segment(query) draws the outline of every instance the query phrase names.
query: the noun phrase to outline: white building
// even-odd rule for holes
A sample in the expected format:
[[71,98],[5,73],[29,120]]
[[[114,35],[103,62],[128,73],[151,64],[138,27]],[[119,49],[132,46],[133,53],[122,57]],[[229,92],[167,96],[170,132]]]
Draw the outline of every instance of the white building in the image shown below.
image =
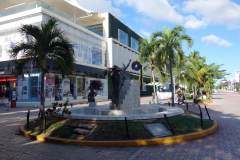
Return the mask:
[[240,71],[235,71],[235,74],[234,72],[236,82],[240,82],[239,79],[240,81]]
[[[138,47],[140,36],[120,22],[119,20],[114,20],[110,13],[101,13],[90,11],[82,7],[75,1],[71,1],[71,4],[63,0],[12,0],[10,1],[1,1],[0,4],[0,97],[5,98],[9,98],[9,90],[17,91],[17,101],[20,106],[22,102],[39,102],[40,74],[38,70],[35,66],[27,66],[25,70],[25,79],[18,78],[13,74],[14,68],[14,62],[10,59],[8,51],[17,43],[24,41],[18,31],[19,27],[24,24],[31,24],[40,26],[41,23],[46,23],[51,16],[57,18],[60,28],[65,31],[66,35],[73,43],[76,60],[75,72],[69,77],[63,78],[59,72],[57,66],[48,60],[47,65],[51,73],[45,77],[46,102],[58,100],[65,100],[69,98],[71,102],[77,102],[86,101],[87,92],[87,87],[91,80],[98,79],[104,83],[103,91],[99,93],[96,99],[108,99],[108,90],[107,69],[115,65],[121,67],[122,63],[127,64],[130,59],[134,60],[139,56]],[[128,69],[133,75],[139,75],[139,72],[133,71],[130,66]],[[112,29],[113,23],[123,27]],[[146,76],[150,77],[150,70]]]

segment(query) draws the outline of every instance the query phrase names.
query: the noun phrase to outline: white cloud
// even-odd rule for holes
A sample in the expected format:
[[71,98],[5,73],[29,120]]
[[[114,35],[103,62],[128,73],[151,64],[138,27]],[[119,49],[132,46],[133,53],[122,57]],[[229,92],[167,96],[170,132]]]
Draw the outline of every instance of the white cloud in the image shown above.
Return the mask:
[[151,33],[142,29],[138,32],[142,35],[142,36],[148,39],[151,35]]
[[183,2],[183,11],[187,13],[192,13],[199,17],[201,17],[205,24],[218,24],[223,25],[230,26],[229,29],[233,29],[232,24],[239,26],[240,22],[240,5],[238,5],[232,1],[230,0],[189,0]]
[[198,20],[195,16],[191,15],[186,17],[185,16],[185,21],[184,26],[187,28],[197,29],[206,27],[208,25],[202,20]]
[[[115,16],[119,18],[119,17],[123,17],[125,16],[121,11],[120,9],[113,7],[112,3],[111,1],[101,0],[77,0],[78,4],[83,7],[89,10],[96,12],[102,13],[109,12],[113,14]],[[75,0],[70,0],[69,4],[70,2],[74,3]]]
[[155,27],[155,21],[151,20],[153,19],[147,18],[141,18],[137,17],[136,16],[135,21],[139,23],[144,23],[146,26],[151,27]]
[[118,0],[113,2],[118,6],[121,5],[122,5],[134,8],[136,11],[136,12],[141,14],[146,17],[149,17],[154,20],[161,21],[177,23],[179,24],[180,23],[183,21],[183,16],[176,12],[174,4],[172,7],[167,0],[125,0]]
[[216,36],[212,34],[213,35],[206,36],[201,38],[201,41],[204,41],[208,44],[206,45],[211,45],[218,46],[227,47],[232,46],[232,43],[230,43],[227,41],[223,39],[220,39],[222,38]]
[[239,25],[237,24],[233,24],[235,23],[227,25],[227,28],[230,29],[240,29],[240,23]]

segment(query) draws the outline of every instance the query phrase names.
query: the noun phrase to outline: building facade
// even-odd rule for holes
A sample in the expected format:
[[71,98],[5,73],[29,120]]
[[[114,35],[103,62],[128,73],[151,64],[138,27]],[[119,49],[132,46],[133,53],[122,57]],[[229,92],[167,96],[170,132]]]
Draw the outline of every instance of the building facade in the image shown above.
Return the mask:
[[[87,87],[92,80],[99,79],[104,85],[102,91],[98,91],[97,99],[103,100],[108,98],[108,87],[107,70],[114,65],[121,67],[122,63],[127,64],[130,60],[134,61],[139,56],[138,48],[141,37],[109,13],[101,13],[93,12],[83,8],[75,1],[71,1],[71,4],[63,0],[49,0],[36,1],[11,0],[13,1],[0,2],[1,6],[0,15],[0,99],[9,99],[13,90],[16,94],[18,105],[27,104],[23,102],[40,102],[40,73],[37,68],[32,63],[24,67],[24,78],[17,77],[14,73],[14,61],[10,58],[9,50],[17,44],[28,40],[28,36],[25,40],[18,30],[22,24],[31,24],[39,26],[48,21],[50,17],[55,17],[58,21],[58,27],[65,32],[65,34],[70,40],[74,47],[75,58],[76,62],[75,69],[69,77],[63,77],[59,71],[57,65],[53,62],[47,59],[47,66],[49,70],[49,74],[45,78],[45,101],[51,103],[54,101],[63,101],[68,99],[72,102],[77,102],[86,101],[88,91]],[[133,71],[130,66],[128,70],[134,75],[139,75],[139,72]],[[24,53],[22,52],[18,58]],[[146,76],[150,76],[149,72]]]

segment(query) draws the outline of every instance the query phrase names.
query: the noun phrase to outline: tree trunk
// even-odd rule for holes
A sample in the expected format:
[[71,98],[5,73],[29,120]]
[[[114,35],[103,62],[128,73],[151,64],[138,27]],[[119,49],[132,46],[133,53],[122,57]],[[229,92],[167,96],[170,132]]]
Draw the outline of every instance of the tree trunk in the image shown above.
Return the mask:
[[45,134],[45,127],[46,129],[45,122],[45,102],[44,89],[44,85],[45,73],[46,72],[42,71],[41,76],[41,87],[40,92],[41,96],[40,101],[41,99],[41,119],[43,119],[43,131]]
[[193,96],[193,100],[196,96],[195,93],[195,89],[193,85],[192,86]]
[[157,105],[157,99],[156,90],[155,83],[154,72],[152,68],[152,71],[153,83],[154,96],[154,100]]
[[194,89],[196,97],[198,96],[197,92],[197,88],[198,87],[194,86]]
[[171,83],[172,97],[172,106],[176,106],[174,104],[174,91],[173,86],[174,88],[173,83],[172,72],[171,63],[171,59],[169,55],[169,65],[170,73]]

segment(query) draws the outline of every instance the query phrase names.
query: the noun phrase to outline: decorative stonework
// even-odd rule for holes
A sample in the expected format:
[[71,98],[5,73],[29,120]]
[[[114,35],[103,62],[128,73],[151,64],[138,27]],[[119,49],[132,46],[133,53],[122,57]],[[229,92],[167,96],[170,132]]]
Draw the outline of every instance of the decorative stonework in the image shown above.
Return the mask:
[[139,80],[125,80],[120,92],[119,99],[119,110],[128,109],[130,109],[140,107],[140,84]]

